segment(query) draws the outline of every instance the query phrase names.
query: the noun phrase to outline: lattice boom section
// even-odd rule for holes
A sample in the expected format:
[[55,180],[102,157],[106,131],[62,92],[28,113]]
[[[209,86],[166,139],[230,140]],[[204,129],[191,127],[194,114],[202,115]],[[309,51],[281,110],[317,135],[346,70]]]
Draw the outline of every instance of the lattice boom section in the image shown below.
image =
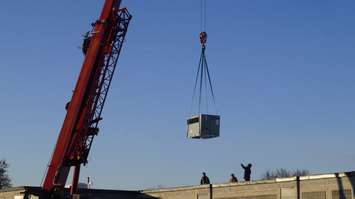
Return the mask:
[[[104,66],[101,71],[101,74],[99,78],[98,88],[96,92],[93,104],[90,113],[92,115],[87,118],[90,118],[89,124],[88,126],[92,129],[97,129],[100,121],[102,120],[101,116],[102,112],[111,83],[116,67],[118,60],[123,44],[130,20],[131,20],[131,16],[126,9],[120,9],[117,14],[118,21],[116,28],[116,36],[110,45],[112,49],[110,54],[105,55],[104,60]],[[84,154],[85,158],[86,159],[91,147],[95,134],[88,136],[85,143],[85,147],[88,154]]]

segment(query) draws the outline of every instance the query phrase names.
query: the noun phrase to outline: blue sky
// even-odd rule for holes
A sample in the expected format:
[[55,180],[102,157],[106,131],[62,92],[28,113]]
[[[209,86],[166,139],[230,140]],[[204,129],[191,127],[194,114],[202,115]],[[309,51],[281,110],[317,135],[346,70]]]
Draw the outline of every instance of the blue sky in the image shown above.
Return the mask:
[[[207,56],[215,88],[218,108],[221,118],[221,138],[209,140],[186,140],[186,118],[189,112],[194,77],[198,62],[200,50],[198,36],[200,29],[200,1],[127,0],[122,3],[128,7],[134,17],[130,27],[104,111],[100,135],[96,139],[89,158],[89,165],[82,170],[82,180],[91,175],[96,188],[128,189],[198,184],[202,170],[206,172],[213,183],[225,182],[233,171],[240,180],[243,174],[239,163],[253,163],[252,179],[259,178],[262,173],[272,168],[308,169],[313,173],[333,172],[354,170],[355,158],[355,77],[355,50],[355,1],[306,0],[290,1],[278,0],[268,1],[228,0],[208,2],[207,31],[209,35]],[[15,185],[40,185],[45,170],[65,114],[64,105],[70,98],[83,57],[79,48],[83,34],[100,13],[102,1],[69,0],[55,1],[39,0],[35,3],[25,0],[20,3],[12,1],[2,2],[0,9],[1,36],[0,41],[0,104],[1,108],[0,121],[0,158],[6,158],[11,165],[10,172]]]

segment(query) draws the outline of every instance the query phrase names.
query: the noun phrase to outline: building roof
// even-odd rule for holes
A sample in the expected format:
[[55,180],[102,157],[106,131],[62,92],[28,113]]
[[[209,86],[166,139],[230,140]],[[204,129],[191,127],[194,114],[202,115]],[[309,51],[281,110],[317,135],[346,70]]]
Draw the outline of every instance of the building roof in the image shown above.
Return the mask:
[[[147,193],[152,192],[176,191],[192,189],[204,189],[210,186],[217,187],[215,188],[220,187],[231,186],[231,184],[238,186],[248,185],[255,184],[263,184],[270,183],[287,182],[296,181],[298,177],[294,176],[295,177],[279,178],[278,178],[270,180],[262,180],[250,181],[248,182],[242,181],[235,183],[223,183],[207,185],[195,185],[174,187],[168,188],[148,189],[147,189],[143,191]],[[323,174],[319,174],[303,176],[299,176],[299,180],[301,181],[310,180],[325,179],[330,178],[337,178],[355,176],[355,171],[349,171],[351,172],[331,173]]]

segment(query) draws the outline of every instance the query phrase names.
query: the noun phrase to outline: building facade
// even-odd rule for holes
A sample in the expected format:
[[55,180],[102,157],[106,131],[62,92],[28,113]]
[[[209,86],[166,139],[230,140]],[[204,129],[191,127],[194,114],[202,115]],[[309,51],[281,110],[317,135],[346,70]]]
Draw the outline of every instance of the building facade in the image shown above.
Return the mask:
[[[346,172],[342,173],[327,174],[285,178],[279,178],[271,180],[244,182],[220,184],[201,185],[159,189],[154,189],[138,191],[104,190],[96,189],[80,189],[76,198],[85,199],[151,199],[155,198],[164,199],[354,199],[355,177],[355,172]],[[0,199],[40,199],[41,188],[37,187],[17,187],[8,189],[0,190]]]

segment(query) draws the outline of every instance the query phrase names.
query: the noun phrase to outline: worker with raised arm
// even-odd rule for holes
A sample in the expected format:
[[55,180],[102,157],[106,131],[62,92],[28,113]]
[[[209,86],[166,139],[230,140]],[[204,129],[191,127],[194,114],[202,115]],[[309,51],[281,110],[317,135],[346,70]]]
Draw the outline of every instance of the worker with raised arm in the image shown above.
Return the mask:
[[246,181],[250,181],[251,177],[251,170],[252,164],[250,163],[246,166],[245,167],[242,163],[241,165],[244,170],[244,180]]
[[205,172],[202,173],[202,179],[201,177],[200,183],[201,185],[210,184],[210,181],[208,177],[207,177]]

